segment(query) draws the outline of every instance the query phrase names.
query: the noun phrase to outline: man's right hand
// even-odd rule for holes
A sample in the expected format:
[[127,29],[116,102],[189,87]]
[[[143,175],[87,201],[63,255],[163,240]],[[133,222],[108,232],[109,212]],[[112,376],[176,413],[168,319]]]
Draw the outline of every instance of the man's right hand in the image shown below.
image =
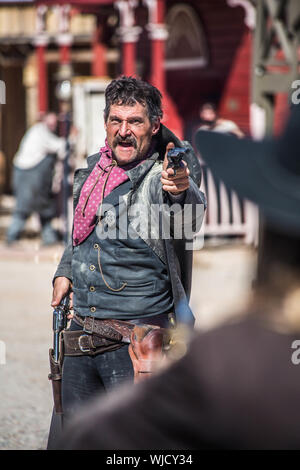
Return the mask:
[[[60,303],[63,297],[67,294],[69,290],[72,286],[71,282],[68,278],[64,277],[57,277],[54,282],[54,286],[53,291],[51,306],[53,307],[57,307]],[[71,292],[70,297],[70,302],[69,306],[71,310],[73,307],[73,292]],[[68,318],[72,318],[72,315],[69,315]]]

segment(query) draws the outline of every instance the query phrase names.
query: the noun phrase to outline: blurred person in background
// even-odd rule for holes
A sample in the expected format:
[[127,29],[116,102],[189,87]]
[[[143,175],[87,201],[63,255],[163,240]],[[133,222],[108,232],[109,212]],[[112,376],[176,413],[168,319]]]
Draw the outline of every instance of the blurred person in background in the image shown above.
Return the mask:
[[222,133],[231,134],[241,138],[245,135],[233,121],[221,118],[218,114],[216,106],[212,103],[206,103],[201,106],[199,113],[200,118],[201,122],[199,129],[204,130],[208,130]]
[[207,332],[199,333],[192,342],[187,353],[177,362],[145,383],[137,384],[134,390],[125,388],[112,395],[107,400],[97,401],[82,411],[67,429],[61,445],[62,449],[103,449],[110,450],[169,449],[299,449],[300,445],[300,236],[300,163],[298,152],[300,141],[300,106],[296,106],[283,136],[277,139],[258,142],[209,132],[197,131],[196,142],[198,150],[213,172],[242,196],[258,204],[263,216],[262,232],[259,250],[256,284],[248,307],[236,318]]
[[46,245],[50,245],[58,241],[58,236],[51,223],[52,219],[56,216],[56,207],[54,195],[52,190],[54,171],[56,158],[63,160],[66,152],[66,143],[65,139],[56,135],[55,132],[57,128],[57,117],[55,113],[49,112],[43,117],[41,121],[35,124],[27,130],[21,141],[19,148],[14,158],[13,165],[13,190],[16,201],[11,223],[7,231],[6,238],[7,244],[9,245],[18,240],[29,216],[35,211],[40,216],[42,244]]

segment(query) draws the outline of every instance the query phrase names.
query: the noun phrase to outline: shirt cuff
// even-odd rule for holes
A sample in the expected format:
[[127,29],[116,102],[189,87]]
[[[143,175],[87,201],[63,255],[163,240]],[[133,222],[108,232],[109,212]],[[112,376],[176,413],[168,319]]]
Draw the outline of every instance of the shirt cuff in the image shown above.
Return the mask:
[[174,203],[183,203],[185,199],[186,193],[186,191],[183,192],[179,194],[174,194],[168,193],[168,196],[171,202]]

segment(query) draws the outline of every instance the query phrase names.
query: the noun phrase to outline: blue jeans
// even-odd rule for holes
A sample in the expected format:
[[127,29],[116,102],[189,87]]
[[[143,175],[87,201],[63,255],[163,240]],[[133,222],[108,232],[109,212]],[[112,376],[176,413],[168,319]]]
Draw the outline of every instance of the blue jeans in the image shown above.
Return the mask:
[[[124,344],[121,348],[94,356],[79,356],[75,357],[69,356],[65,356],[63,365],[62,380],[62,403],[65,419],[74,414],[77,408],[84,404],[93,397],[98,396],[126,382],[133,382],[134,372],[131,360],[128,351],[128,344]],[[163,314],[152,317],[147,317],[130,321],[136,324],[148,323],[158,325],[165,328],[170,327],[169,318],[168,314]],[[69,330],[82,330],[82,327],[72,320]]]
[[[87,403],[87,401],[106,392],[111,390],[115,387],[129,381],[133,382],[134,373],[131,361],[128,352],[128,345],[126,343],[119,349],[94,356],[80,356],[76,357],[68,356],[64,358],[62,378],[62,403],[65,419],[74,414],[78,408]],[[80,330],[83,328],[72,321],[70,330]]]
[[14,167],[13,172],[13,187],[16,203],[11,223],[8,229],[6,236],[7,243],[13,242],[19,239],[21,233],[29,216],[34,212],[39,214],[42,227],[42,240],[44,244],[51,244],[58,241],[58,237],[51,224],[51,220],[55,217],[56,213],[55,201],[51,190],[53,171],[55,160],[53,156],[47,155],[39,164],[32,168],[25,170]]
[[[128,351],[128,345],[124,344],[120,349],[93,356],[79,356],[75,357],[69,356],[64,357],[62,376],[62,405],[64,413],[63,420],[64,423],[71,419],[78,410],[90,400],[114,389],[114,388],[127,382],[133,383],[134,373],[132,363]],[[47,450],[57,449],[59,444],[62,430],[62,420],[53,412],[48,441]],[[135,324],[139,324],[147,322],[166,328],[170,327],[170,322],[168,314],[162,314],[154,317],[150,317],[133,320],[130,321]],[[70,330],[82,330],[81,326],[72,321],[70,326]]]

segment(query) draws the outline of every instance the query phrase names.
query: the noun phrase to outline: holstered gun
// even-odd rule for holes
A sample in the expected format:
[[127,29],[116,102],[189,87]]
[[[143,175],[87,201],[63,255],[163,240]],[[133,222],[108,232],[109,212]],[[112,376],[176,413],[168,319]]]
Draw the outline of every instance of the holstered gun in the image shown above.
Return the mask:
[[168,163],[167,168],[172,168],[174,171],[174,177],[176,174],[176,170],[182,167],[182,161],[183,157],[185,154],[189,149],[185,147],[176,147],[170,149],[167,154]]
[[63,414],[61,395],[62,364],[63,362],[63,342],[62,333],[67,325],[67,317],[69,310],[69,292],[62,300],[60,305],[54,309],[53,314],[53,348],[49,348],[50,373],[48,377],[52,382],[53,397],[54,403],[54,409],[56,414]]

